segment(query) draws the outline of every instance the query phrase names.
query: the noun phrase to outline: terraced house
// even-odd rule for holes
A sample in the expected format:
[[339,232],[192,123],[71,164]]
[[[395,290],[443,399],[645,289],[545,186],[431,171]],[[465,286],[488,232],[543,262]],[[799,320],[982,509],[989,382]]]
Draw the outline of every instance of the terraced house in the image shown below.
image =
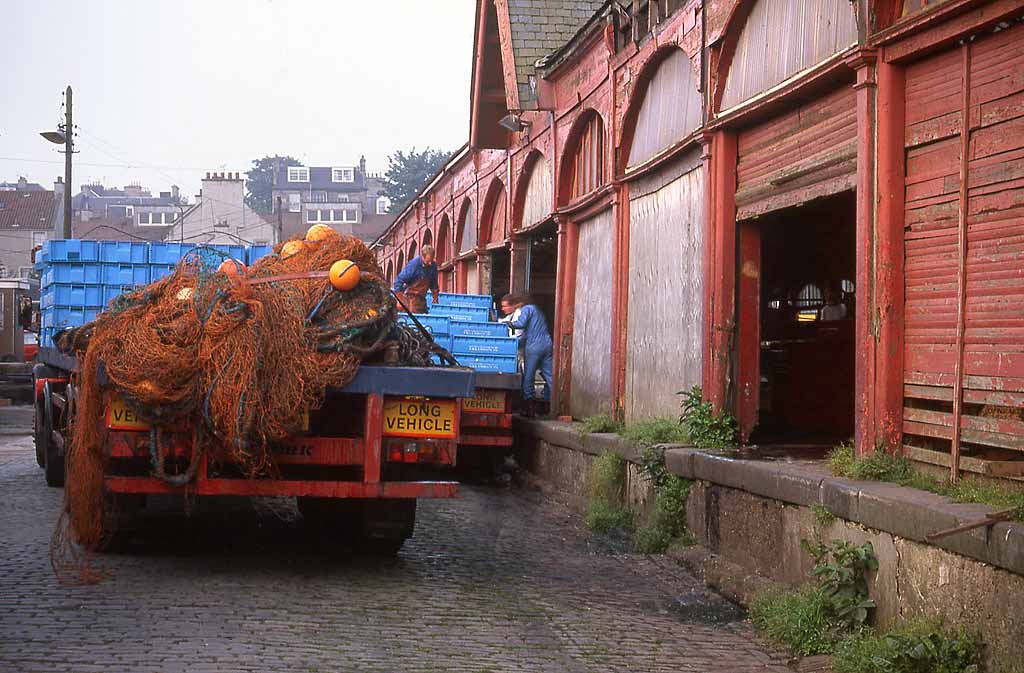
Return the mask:
[[1024,476],[1024,107],[1024,2],[1017,0],[763,0],[682,1],[480,0],[477,5],[470,104],[470,138],[374,244],[391,278],[422,245],[436,245],[445,289],[501,295],[510,290],[531,292],[555,328],[556,409],[577,418],[603,412],[630,419],[677,413],[676,392],[699,384],[716,406],[737,416],[743,439],[765,443],[811,438],[826,442],[853,436],[861,453],[886,445],[933,465],[1016,478]]

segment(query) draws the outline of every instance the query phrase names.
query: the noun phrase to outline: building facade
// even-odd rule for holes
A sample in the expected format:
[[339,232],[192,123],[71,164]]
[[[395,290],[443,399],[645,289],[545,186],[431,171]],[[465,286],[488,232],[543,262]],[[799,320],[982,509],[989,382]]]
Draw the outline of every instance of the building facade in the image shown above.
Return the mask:
[[283,234],[285,239],[301,235],[313,224],[326,224],[343,233],[356,236],[369,242],[375,240],[394,219],[389,213],[392,202],[384,194],[384,185],[381,176],[367,172],[365,158],[361,157],[358,166],[289,166],[279,163],[274,167],[272,203],[275,216],[280,208]]
[[184,211],[179,220],[170,227],[164,236],[165,240],[202,244],[242,244],[273,245],[281,240],[275,220],[271,215],[258,213],[244,202],[244,180],[238,172],[216,172],[206,174],[201,183],[201,189],[194,204]]
[[41,246],[45,240],[59,236],[63,220],[63,182],[55,183],[56,190],[51,191],[22,179],[15,183],[4,183],[5,187],[0,190],[0,235],[4,239],[0,249],[0,277],[7,278],[12,277],[31,278],[33,274],[33,251]]
[[436,244],[445,288],[498,295],[510,290],[532,293],[554,327],[557,408],[576,417],[605,412],[627,419],[678,414],[677,392],[698,384],[716,407],[736,415],[745,441],[828,443],[853,436],[861,454],[881,446],[938,466],[1024,477],[1024,276],[1020,275],[1024,238],[1024,134],[1024,1],[766,0],[609,2],[480,0],[477,8],[469,144],[444,167],[375,244],[383,266],[391,278],[422,244]]
[[148,189],[137,184],[127,185],[122,189],[106,187],[98,182],[81,186],[80,192],[72,198],[73,214],[72,233],[74,238],[119,240],[138,239],[158,241],[163,239],[188,207],[177,186],[173,184],[168,192],[160,192],[155,197]]

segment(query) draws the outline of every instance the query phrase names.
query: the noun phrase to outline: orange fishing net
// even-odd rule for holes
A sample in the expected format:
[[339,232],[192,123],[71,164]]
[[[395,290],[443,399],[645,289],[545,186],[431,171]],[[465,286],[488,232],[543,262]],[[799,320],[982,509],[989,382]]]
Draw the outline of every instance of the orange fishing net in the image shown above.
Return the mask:
[[[60,348],[78,357],[76,413],[70,433],[64,514],[54,538],[51,556],[59,576],[74,568],[85,581],[93,580],[75,545],[90,551],[102,545],[109,529],[103,491],[106,430],[104,415],[108,395],[116,394],[153,427],[153,472],[175,486],[190,482],[202,453],[238,464],[250,478],[275,474],[271,446],[300,430],[306,410],[320,407],[328,386],[345,386],[355,374],[362,359],[380,350],[395,327],[396,306],[373,254],[359,239],[334,235],[321,241],[303,242],[298,253],[281,255],[282,244],[240,276],[215,272],[223,254],[211,249],[198,249],[181,261],[170,276],[118,298],[92,323],[61,336]],[[187,468],[168,466],[159,451],[160,434],[185,427],[196,430],[197,447]],[[339,258],[354,261],[361,270],[361,282],[349,292],[334,291],[326,273]],[[321,271],[317,276],[250,284],[248,280]]]

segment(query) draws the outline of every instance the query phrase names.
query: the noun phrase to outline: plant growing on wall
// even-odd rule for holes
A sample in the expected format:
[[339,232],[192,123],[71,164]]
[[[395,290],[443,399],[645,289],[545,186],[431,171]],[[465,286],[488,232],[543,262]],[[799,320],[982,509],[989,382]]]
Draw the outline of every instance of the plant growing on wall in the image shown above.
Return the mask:
[[703,400],[701,387],[695,385],[691,390],[678,393],[683,397],[680,421],[694,446],[704,449],[717,449],[735,446],[737,442],[737,424],[734,418],[726,413],[715,413],[710,402]]

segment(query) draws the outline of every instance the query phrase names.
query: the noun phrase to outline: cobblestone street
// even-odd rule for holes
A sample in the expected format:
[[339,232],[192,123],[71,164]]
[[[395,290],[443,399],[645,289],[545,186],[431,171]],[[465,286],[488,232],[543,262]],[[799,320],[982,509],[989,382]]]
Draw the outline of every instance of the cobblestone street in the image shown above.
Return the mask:
[[96,586],[63,587],[56,582],[49,564],[49,544],[62,493],[46,486],[34,460],[31,436],[0,422],[0,490],[6,499],[0,514],[0,672],[280,671],[569,671],[660,671],[713,672],[788,671],[781,656],[762,646],[734,607],[667,562],[608,552],[595,545],[569,510],[523,491],[465,487],[459,500],[421,502],[416,533],[396,559],[374,559],[318,544],[284,506],[261,503],[199,509],[190,517],[158,517],[118,552],[96,559],[107,578]]

